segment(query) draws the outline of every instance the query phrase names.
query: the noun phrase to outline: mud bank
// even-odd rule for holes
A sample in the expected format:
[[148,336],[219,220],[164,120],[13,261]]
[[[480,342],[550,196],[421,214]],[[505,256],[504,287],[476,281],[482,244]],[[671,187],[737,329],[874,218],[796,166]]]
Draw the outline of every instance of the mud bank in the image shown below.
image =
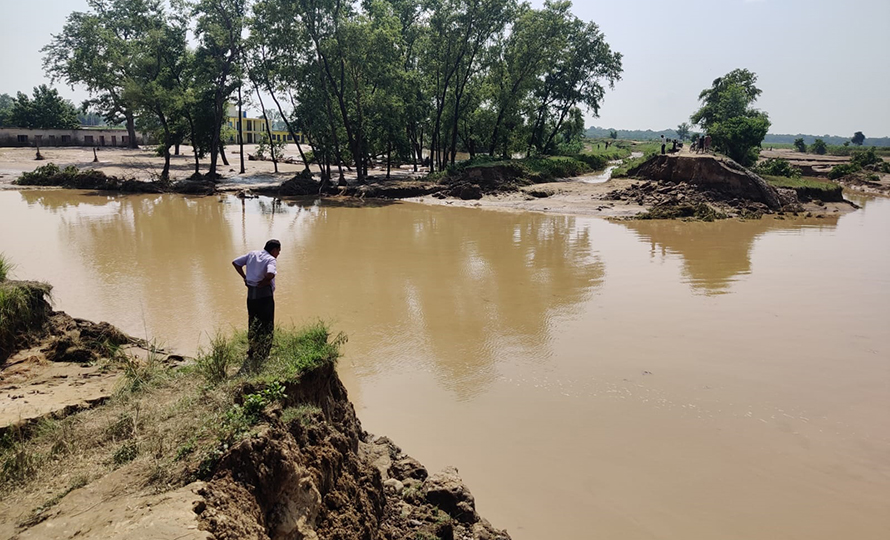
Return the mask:
[[[182,417],[195,414],[195,406],[182,406],[203,393],[194,361],[162,353],[154,384],[145,373],[147,364],[158,361],[158,353],[106,323],[95,324],[47,310],[41,322],[17,339],[0,372],[3,442],[0,446],[0,538],[64,538],[119,539],[141,537],[221,539],[441,539],[508,540],[508,533],[496,529],[476,512],[474,498],[454,467],[432,474],[388,439],[365,433],[332,361],[275,383],[263,378],[230,381],[236,402],[222,417],[226,423],[250,410],[252,426],[201,455],[199,433],[176,448],[162,436],[139,434],[181,422]],[[33,415],[6,414],[15,402],[34,408]],[[257,399],[275,390],[277,398],[256,408]],[[135,346],[152,351],[142,356],[125,348]],[[160,418],[152,416],[151,408],[165,410]]]

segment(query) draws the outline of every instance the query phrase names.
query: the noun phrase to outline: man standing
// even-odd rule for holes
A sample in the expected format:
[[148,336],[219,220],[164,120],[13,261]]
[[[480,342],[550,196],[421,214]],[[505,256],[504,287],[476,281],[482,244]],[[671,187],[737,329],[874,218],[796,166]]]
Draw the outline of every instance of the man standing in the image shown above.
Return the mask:
[[272,239],[267,241],[263,250],[256,250],[235,259],[232,264],[247,286],[248,332],[249,349],[247,359],[242,369],[255,370],[267,358],[271,348],[274,329],[274,302],[275,278],[277,270],[277,258],[282,247],[278,240]]
[[665,148],[666,144],[665,140],[665,136],[663,134],[660,136],[661,146],[661,154],[664,155],[665,153]]

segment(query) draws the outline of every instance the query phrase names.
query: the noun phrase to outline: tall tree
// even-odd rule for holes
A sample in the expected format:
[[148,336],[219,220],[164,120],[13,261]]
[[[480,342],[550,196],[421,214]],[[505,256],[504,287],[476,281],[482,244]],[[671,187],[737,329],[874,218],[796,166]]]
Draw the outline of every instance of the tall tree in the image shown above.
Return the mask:
[[861,146],[864,142],[866,137],[864,136],[863,132],[859,131],[855,132],[855,133],[851,139],[851,142],[856,145]]
[[195,32],[199,42],[196,58],[196,68],[199,77],[205,84],[204,94],[211,108],[207,116],[210,123],[203,126],[208,130],[210,159],[209,178],[216,178],[218,157],[222,148],[221,132],[229,98],[239,86],[242,74],[243,33],[245,29],[247,9],[247,0],[198,0],[194,7],[193,13],[197,21]]
[[154,120],[146,123],[155,127],[165,160],[161,176],[162,181],[169,181],[171,147],[182,142],[187,131],[185,120],[189,103],[187,91],[181,84],[188,66],[189,58],[186,41],[187,23],[184,19],[169,16],[161,6],[153,6],[154,10],[145,14],[146,25],[143,32],[131,47],[132,76],[131,85],[125,91],[138,110]]
[[686,140],[688,137],[690,129],[690,125],[685,121],[677,126],[676,130],[677,134],[681,141]]
[[536,86],[547,65],[557,53],[557,48],[565,28],[566,22],[571,16],[571,3],[567,1],[554,1],[547,0],[542,10],[534,10],[527,4],[520,5],[515,16],[509,36],[496,48],[495,57],[489,74],[494,92],[493,101],[495,109],[495,117],[489,144],[489,154],[493,156],[497,148],[504,143],[501,129],[506,118],[518,112],[520,104]]
[[622,70],[622,55],[611,50],[598,26],[594,23],[585,23],[573,15],[567,15],[562,25],[563,29],[555,55],[543,77],[541,84],[536,88],[534,112],[530,114],[532,121],[531,133],[526,151],[530,153],[534,149],[541,153],[553,152],[554,139],[575,108],[585,108],[597,117],[605,91],[605,85],[612,87],[620,77]]
[[62,80],[71,86],[83,84],[91,95],[90,103],[104,115],[109,123],[118,124],[123,118],[128,131],[129,147],[136,148],[135,119],[135,104],[125,91],[132,83],[134,65],[131,61],[134,45],[150,24],[145,15],[160,9],[161,0],[87,0],[91,12],[71,12],[61,33],[53,36],[51,43],[43,48],[45,69],[54,80]]
[[13,102],[8,121],[9,125],[22,128],[39,129],[75,129],[80,126],[76,108],[70,101],[66,100],[59,95],[58,91],[45,85],[33,88],[33,98],[29,98],[26,94],[19,92]]
[[0,127],[6,127],[7,125],[8,119],[13,107],[14,99],[11,95],[5,94],[0,94]]
[[711,136],[714,147],[736,161],[746,166],[752,165],[756,162],[761,144],[768,131],[770,124],[767,114],[750,106],[762,92],[755,86],[757,79],[756,75],[746,69],[736,69],[724,76],[714,80],[711,87],[702,91],[699,97],[702,107],[692,115],[691,121],[701,126],[706,133]]

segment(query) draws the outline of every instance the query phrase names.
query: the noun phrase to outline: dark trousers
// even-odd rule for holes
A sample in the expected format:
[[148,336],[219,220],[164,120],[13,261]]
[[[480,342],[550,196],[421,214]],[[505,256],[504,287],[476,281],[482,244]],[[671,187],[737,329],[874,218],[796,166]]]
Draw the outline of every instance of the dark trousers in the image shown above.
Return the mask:
[[275,305],[273,295],[261,298],[247,299],[247,305],[249,322],[248,331],[248,340],[249,344],[248,359],[256,361],[261,361],[267,358],[271,349],[274,330],[274,315]]

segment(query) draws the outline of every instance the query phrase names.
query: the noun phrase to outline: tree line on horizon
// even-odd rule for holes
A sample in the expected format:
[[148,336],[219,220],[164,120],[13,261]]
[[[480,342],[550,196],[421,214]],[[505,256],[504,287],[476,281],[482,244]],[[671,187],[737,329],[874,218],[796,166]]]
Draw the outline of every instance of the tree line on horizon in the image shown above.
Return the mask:
[[[683,139],[676,128],[660,130],[631,130],[591,126],[585,132],[585,137],[592,139],[601,139],[610,138],[612,133],[616,133],[616,138],[628,140],[652,140],[659,139],[662,134],[667,138]],[[825,135],[795,134],[776,134],[768,133],[765,137],[762,144],[766,145],[773,144],[794,144],[797,139],[802,139],[807,146],[813,145],[817,139],[822,139],[826,145],[842,146],[846,143],[857,144],[860,139],[855,135],[863,132],[856,132],[853,136],[849,137]],[[863,135],[860,146],[890,147],[890,137],[883,137],[879,138],[867,137]]]
[[458,152],[495,156],[576,153],[582,149],[585,110],[597,114],[606,89],[622,76],[621,53],[613,52],[597,25],[577,19],[568,0],[547,0],[539,10],[519,0],[147,0],[88,0],[90,11],[71,13],[61,32],[43,49],[45,68],[54,80],[85,86],[90,93],[89,107],[100,112],[110,123],[124,123],[134,142],[136,125],[157,135],[165,161],[163,178],[169,177],[170,148],[187,141],[195,147],[195,172],[200,172],[200,157],[210,156],[209,177],[216,177],[218,156],[225,159],[223,134],[228,103],[251,104],[267,118],[279,121],[294,136],[304,133],[313,152],[302,161],[317,160],[324,180],[350,166],[362,182],[373,159],[418,164],[426,160],[432,172],[454,163]]

